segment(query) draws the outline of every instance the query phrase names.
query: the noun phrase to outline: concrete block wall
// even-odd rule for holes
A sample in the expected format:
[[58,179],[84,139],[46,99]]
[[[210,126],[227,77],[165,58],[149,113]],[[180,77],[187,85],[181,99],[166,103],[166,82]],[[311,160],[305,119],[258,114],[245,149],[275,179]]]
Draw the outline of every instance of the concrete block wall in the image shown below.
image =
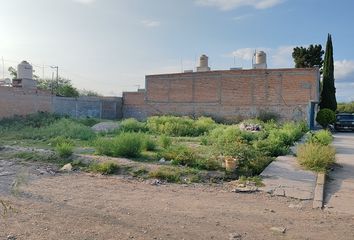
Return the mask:
[[52,101],[52,96],[48,93],[43,91],[35,90],[27,90],[20,88],[0,87],[0,118],[9,117],[16,115],[25,115],[38,112],[38,111],[42,111],[51,112],[52,108],[51,99]]
[[75,118],[88,117],[107,119],[118,119],[122,118],[122,98],[116,97],[85,97],[75,98],[57,97],[53,97],[53,112],[64,115],[68,115]]
[[308,105],[310,101],[319,101],[319,74],[318,69],[261,69],[257,70],[241,70],[219,71],[174,74],[152,75],[146,77],[146,92],[128,92],[123,94],[123,117],[136,117],[142,119],[154,115],[164,115],[164,114],[197,116],[204,115],[212,116],[216,118],[227,119],[255,117],[262,112],[270,112],[277,113],[284,120],[306,120],[308,111]]
[[19,88],[5,87],[0,87],[0,118],[9,117],[16,115],[25,115],[38,112],[38,111],[53,112],[74,117],[92,117],[106,119],[122,119],[122,98],[118,97],[91,97],[69,98],[52,96],[49,92],[44,91]]

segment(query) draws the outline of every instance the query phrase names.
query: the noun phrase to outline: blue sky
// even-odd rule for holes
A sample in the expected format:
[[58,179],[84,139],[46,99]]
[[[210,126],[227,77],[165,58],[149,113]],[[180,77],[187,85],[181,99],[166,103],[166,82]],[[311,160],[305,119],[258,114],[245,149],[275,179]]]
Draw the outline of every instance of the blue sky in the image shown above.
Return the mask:
[[[51,78],[52,72],[50,65],[59,65],[59,75],[72,79],[74,85],[79,88],[91,89],[106,95],[120,95],[122,91],[136,90],[138,86],[143,87],[146,74],[176,72],[195,68],[197,58],[204,53],[208,55],[212,69],[228,69],[235,66],[250,68],[253,49],[266,50],[268,57],[269,68],[294,67],[291,55],[294,46],[307,46],[311,44],[325,44],[327,33],[332,33],[336,73],[337,98],[340,102],[354,100],[354,31],[351,25],[354,21],[354,1],[350,0],[335,1],[327,0],[107,0],[2,0],[0,4],[2,12],[0,16],[0,57],[4,57],[5,69],[4,77],[8,77],[7,66],[16,66],[19,61],[26,59],[34,65],[37,75]],[[4,71],[0,66],[0,79]]]

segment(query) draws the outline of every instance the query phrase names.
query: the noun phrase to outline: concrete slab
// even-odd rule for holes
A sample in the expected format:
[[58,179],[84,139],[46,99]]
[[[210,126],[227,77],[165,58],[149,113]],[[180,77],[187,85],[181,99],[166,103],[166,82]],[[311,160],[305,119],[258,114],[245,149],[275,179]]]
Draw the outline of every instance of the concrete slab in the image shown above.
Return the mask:
[[344,213],[354,214],[354,133],[349,132],[345,133],[338,133],[334,134],[334,138],[333,145],[336,149],[336,157],[337,165],[335,166],[333,171],[329,172],[328,177],[326,184],[325,191],[325,203],[327,210],[332,211]]
[[266,185],[259,190],[264,191],[274,195],[289,197],[298,199],[303,200],[312,200],[314,196],[314,191],[316,184],[317,174],[310,171],[303,170],[297,162],[296,158],[293,156],[280,156],[273,162],[262,172],[263,182]]

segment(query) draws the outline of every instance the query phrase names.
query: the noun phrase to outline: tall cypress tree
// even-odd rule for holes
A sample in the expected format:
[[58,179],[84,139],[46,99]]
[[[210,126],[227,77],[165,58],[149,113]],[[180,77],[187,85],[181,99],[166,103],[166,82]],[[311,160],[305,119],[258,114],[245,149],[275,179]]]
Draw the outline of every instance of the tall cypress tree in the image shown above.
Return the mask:
[[334,82],[335,81],[334,76],[334,69],[333,52],[332,39],[330,34],[328,34],[328,36],[325,53],[323,72],[323,84],[321,96],[320,108],[322,109],[327,108],[336,111],[337,107],[336,94],[336,90]]

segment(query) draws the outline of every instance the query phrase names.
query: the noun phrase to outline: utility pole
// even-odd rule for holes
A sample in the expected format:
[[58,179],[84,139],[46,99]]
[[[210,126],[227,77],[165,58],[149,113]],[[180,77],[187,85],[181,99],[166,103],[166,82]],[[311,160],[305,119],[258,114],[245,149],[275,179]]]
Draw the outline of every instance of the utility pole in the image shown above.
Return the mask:
[[58,68],[60,67],[56,66],[51,66],[51,68],[56,69],[56,82],[57,92],[59,88],[59,78],[58,75],[59,77],[58,72]]

